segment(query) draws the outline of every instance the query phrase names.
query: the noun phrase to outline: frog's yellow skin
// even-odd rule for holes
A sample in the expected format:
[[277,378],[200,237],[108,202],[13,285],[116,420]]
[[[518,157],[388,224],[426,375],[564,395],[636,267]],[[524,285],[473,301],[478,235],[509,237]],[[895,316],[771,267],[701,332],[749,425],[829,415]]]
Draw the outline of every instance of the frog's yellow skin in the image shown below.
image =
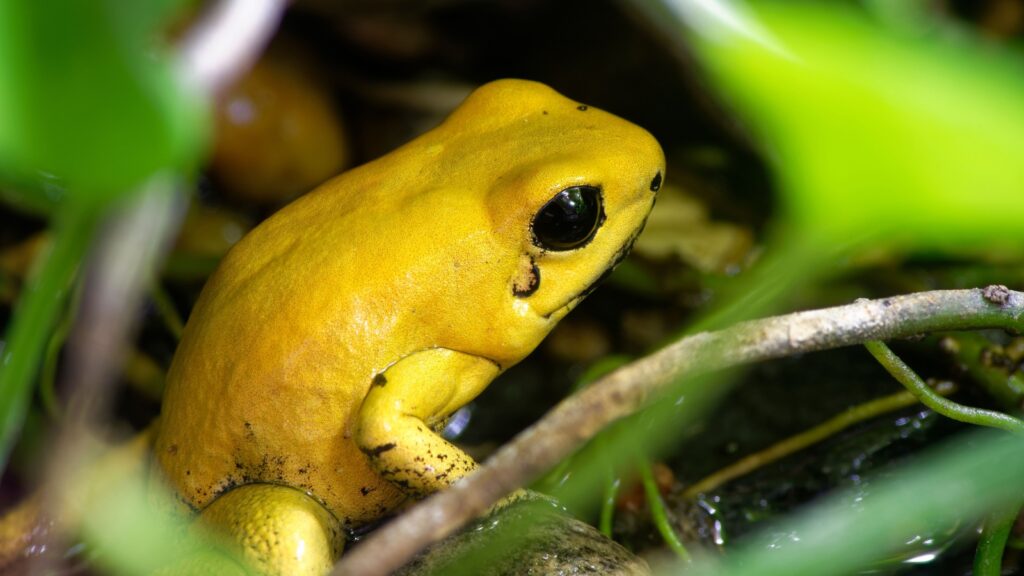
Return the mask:
[[[340,552],[338,529],[356,527],[378,518],[409,499],[440,490],[473,470],[474,460],[435,433],[450,414],[477,396],[497,375],[529,354],[549,331],[630,248],[652,206],[665,169],[661,147],[646,131],[607,113],[578,104],[535,82],[503,80],[480,87],[440,126],[382,158],[338,176],[275,214],[236,244],[209,281],[190,318],[170,372],[155,449],[154,477],[167,482],[185,511],[217,510],[210,522],[229,528],[241,542],[251,533],[244,552],[267,571],[296,573],[300,566],[286,564],[297,553],[288,545],[260,540],[266,517],[305,506],[328,513],[296,530],[326,545],[325,559],[308,570],[319,571]],[[585,185],[599,190],[604,214],[592,238],[573,249],[547,250],[534,229],[534,217],[560,190]]]

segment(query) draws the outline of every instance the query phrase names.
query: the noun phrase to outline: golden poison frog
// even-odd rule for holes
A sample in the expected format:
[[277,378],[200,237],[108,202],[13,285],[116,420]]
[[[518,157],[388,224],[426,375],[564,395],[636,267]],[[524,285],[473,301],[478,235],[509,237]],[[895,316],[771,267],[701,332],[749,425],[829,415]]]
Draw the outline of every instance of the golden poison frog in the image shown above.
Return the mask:
[[273,215],[243,238],[225,257],[196,304],[171,367],[156,439],[152,477],[170,487],[177,513],[199,515],[203,523],[229,534],[241,555],[259,571],[272,574],[324,573],[341,553],[344,531],[369,523],[408,501],[442,489],[474,470],[473,459],[437,434],[450,414],[476,397],[494,378],[529,354],[555,325],[628,253],[653,205],[664,174],[664,154],[650,133],[611,114],[573,102],[540,83],[503,79],[478,88],[438,127],[379,159],[337,176]]

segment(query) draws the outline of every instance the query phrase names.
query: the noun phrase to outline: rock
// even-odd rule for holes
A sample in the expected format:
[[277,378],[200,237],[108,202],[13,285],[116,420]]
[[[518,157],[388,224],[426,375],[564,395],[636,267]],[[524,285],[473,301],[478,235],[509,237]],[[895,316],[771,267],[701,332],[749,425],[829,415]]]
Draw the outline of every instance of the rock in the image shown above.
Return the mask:
[[485,574],[496,576],[601,574],[606,575],[650,575],[650,570],[645,562],[589,525],[574,518],[552,500],[535,493],[475,522],[462,531],[428,549],[396,574],[402,576],[421,576],[450,573],[456,566],[462,573]]

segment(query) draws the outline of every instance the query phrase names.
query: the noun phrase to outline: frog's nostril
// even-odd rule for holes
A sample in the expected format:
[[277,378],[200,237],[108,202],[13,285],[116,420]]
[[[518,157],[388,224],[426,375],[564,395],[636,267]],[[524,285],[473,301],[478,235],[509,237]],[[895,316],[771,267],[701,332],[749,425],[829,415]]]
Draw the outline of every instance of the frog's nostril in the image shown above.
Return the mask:
[[656,192],[660,189],[662,181],[662,176],[659,171],[652,180],[650,185],[650,189],[652,192]]

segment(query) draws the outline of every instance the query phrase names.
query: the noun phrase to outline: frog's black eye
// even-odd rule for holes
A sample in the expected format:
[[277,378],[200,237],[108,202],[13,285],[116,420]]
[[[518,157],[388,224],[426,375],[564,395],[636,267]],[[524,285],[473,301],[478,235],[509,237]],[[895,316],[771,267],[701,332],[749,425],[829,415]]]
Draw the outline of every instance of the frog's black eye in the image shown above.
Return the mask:
[[543,206],[533,219],[532,228],[535,244],[542,248],[554,251],[564,251],[581,247],[591,240],[604,220],[600,189],[592,186],[574,186],[561,191]]

